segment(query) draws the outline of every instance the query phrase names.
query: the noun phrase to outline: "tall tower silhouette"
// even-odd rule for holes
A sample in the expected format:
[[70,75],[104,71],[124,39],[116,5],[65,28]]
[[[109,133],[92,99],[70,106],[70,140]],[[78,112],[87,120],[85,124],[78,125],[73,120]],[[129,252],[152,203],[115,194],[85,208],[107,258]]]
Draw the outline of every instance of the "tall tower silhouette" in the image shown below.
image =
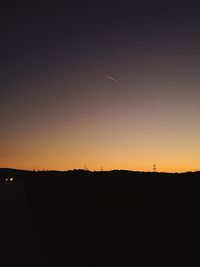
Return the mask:
[[87,168],[86,163],[84,163],[84,169],[86,172]]
[[153,172],[156,172],[157,170],[157,168],[155,164],[153,166]]

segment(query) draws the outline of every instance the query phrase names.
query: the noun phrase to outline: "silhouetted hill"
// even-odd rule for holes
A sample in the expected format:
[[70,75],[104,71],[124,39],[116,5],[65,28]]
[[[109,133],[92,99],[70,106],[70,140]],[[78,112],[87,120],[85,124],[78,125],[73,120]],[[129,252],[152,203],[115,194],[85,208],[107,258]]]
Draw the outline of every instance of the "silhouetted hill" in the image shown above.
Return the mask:
[[[0,175],[3,180],[0,185],[1,195],[1,202],[8,206],[10,213],[3,218],[18,220],[19,225],[24,224],[25,226],[20,228],[22,239],[27,236],[27,231],[23,233],[24,227],[31,230],[32,234],[29,239],[29,250],[24,248],[27,261],[31,254],[30,250],[35,251],[35,263],[27,266],[139,266],[179,266],[187,261],[187,251],[196,249],[200,241],[200,172],[191,172],[179,174],[134,172],[122,170],[118,170],[102,172],[94,172],[82,170],[64,171],[29,171],[6,169],[0,169]],[[181,260],[178,256],[173,262],[171,254],[179,249],[183,251]],[[15,179],[11,182],[5,182],[4,178],[12,177]],[[8,198],[10,204],[13,196],[14,205],[7,204]],[[188,262],[191,266],[191,257]]]

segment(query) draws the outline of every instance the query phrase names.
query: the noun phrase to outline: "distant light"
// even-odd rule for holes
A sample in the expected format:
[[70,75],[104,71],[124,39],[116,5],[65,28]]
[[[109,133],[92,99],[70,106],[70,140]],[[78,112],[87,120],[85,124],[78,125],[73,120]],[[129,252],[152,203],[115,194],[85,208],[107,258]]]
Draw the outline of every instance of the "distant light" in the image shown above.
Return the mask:
[[12,177],[10,178],[6,178],[5,181],[8,182],[13,182],[14,180],[14,178]]

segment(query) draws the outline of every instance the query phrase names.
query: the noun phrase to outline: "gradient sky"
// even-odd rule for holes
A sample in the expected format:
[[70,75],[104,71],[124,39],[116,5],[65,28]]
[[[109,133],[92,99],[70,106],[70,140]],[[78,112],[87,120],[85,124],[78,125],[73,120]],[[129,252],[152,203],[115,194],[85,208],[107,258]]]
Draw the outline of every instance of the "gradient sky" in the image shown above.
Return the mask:
[[[159,171],[192,171],[200,169],[200,27],[200,7],[192,5],[190,0],[187,4],[171,2],[161,3],[137,1],[128,6],[123,0],[119,4],[77,2],[73,4],[57,5],[27,5],[28,1],[23,4],[2,6],[0,12],[1,33],[0,53],[0,167],[31,169],[66,169],[83,168],[85,163],[89,169],[122,169],[151,171],[155,162]],[[105,76],[115,78],[118,82],[114,81]]]

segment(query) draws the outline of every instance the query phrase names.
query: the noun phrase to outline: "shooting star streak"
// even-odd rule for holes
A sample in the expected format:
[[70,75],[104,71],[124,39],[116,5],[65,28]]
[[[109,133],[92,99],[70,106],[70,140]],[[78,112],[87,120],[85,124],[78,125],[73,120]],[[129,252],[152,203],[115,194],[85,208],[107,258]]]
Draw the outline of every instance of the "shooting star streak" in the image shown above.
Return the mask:
[[105,75],[106,78],[112,80],[114,82],[119,83],[119,81],[115,79],[110,76]]

